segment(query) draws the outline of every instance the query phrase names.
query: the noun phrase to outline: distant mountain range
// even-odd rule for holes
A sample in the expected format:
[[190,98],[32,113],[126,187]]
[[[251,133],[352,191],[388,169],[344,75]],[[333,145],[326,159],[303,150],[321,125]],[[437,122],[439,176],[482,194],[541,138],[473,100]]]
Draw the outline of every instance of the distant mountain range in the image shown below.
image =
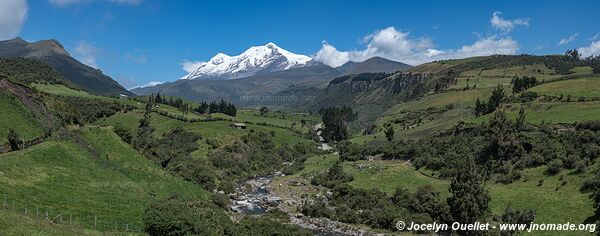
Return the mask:
[[297,103],[297,98],[301,100],[305,97],[311,97],[328,86],[330,81],[339,76],[369,72],[384,72],[389,73],[407,70],[413,66],[378,57],[371,58],[362,62],[349,62],[339,67],[334,68],[315,61],[307,56],[292,53],[272,43],[261,46],[255,46],[236,56],[230,56],[220,53],[198,67],[187,75],[176,81],[148,87],[136,88],[131,91],[137,95],[158,94],[178,96],[197,101],[208,101],[224,99],[245,106],[273,104]]
[[93,94],[108,95],[117,95],[121,94],[130,95],[134,95],[110,77],[103,74],[100,70],[84,65],[72,57],[70,55],[58,41],[52,39],[30,43],[20,38],[16,38],[11,40],[0,41],[0,57],[20,57],[34,59],[48,63],[68,81],[74,85]]

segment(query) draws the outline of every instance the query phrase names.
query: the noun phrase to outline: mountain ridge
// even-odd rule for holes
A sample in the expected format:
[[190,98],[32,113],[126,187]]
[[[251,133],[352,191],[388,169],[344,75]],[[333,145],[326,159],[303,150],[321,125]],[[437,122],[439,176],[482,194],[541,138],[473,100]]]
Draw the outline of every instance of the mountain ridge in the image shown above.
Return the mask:
[[15,39],[0,41],[0,57],[19,57],[39,60],[49,64],[57,71],[68,81],[74,85],[89,92],[97,94],[114,96],[122,94],[127,95],[134,95],[117,82],[110,77],[104,74],[101,70],[93,68],[83,64],[71,56],[60,42],[54,39],[43,40],[35,42],[28,42],[19,37]]
[[260,73],[265,73],[293,68],[305,65],[312,59],[308,56],[292,53],[270,42],[263,46],[254,46],[249,48],[241,54],[234,56],[230,56],[223,53],[219,53],[214,56],[207,62],[203,63],[187,75],[181,78],[182,79],[226,80],[247,77]]

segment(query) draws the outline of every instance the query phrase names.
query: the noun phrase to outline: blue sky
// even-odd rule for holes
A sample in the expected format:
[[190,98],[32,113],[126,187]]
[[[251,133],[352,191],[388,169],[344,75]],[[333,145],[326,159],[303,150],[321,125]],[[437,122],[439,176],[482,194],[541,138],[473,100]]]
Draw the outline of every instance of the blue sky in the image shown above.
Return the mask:
[[173,81],[186,74],[182,67],[183,62],[207,61],[218,52],[236,56],[252,45],[263,45],[271,41],[292,52],[312,56],[327,64],[338,65],[348,60],[359,61],[372,56],[380,56],[413,64],[417,64],[433,60],[497,53],[506,54],[522,53],[537,54],[561,53],[572,48],[580,48],[588,54],[597,55],[600,51],[600,27],[595,19],[600,8],[600,1],[323,1],[176,1],[138,0],[3,0],[0,4],[0,40],[18,36],[30,41],[53,38],[59,40],[71,54],[83,62],[98,68],[118,81],[127,88],[146,84],[153,81]]

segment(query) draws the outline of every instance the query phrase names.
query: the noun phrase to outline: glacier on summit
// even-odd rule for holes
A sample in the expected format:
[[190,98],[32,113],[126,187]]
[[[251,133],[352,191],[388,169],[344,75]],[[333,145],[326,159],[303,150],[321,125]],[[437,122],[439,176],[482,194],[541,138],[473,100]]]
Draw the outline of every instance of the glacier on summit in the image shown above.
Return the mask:
[[251,47],[241,54],[236,56],[230,56],[223,53],[218,53],[207,62],[200,63],[198,67],[180,79],[194,79],[217,80],[236,79],[251,76],[256,74],[289,69],[295,67],[300,67],[305,65],[313,59],[304,55],[295,54],[279,47],[273,43],[268,43],[263,46],[255,46]]

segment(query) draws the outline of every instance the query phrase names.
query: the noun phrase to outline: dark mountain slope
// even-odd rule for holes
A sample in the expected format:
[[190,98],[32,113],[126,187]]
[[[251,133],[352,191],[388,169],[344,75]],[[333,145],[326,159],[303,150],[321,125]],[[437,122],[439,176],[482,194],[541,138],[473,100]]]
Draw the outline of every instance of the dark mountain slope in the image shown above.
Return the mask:
[[[224,99],[242,106],[251,106],[268,104],[271,105],[280,105],[284,106],[295,99],[273,97],[276,96],[295,96],[302,97],[309,96],[303,93],[306,91],[313,97],[315,89],[319,90],[325,88],[331,79],[341,75],[339,71],[331,67],[324,65],[317,65],[297,68],[257,75],[240,79],[224,80],[217,81],[213,80],[180,80],[173,82],[150,87],[138,88],[131,91],[137,94],[142,95],[161,93],[159,94],[177,96],[196,101],[210,101]],[[282,92],[286,95],[275,95]],[[301,87],[309,89],[296,89]]]
[[105,95],[116,95],[123,94],[130,95],[132,94],[111,78],[103,74],[100,70],[87,66],[72,58],[69,54],[59,42],[55,40],[44,40],[32,43],[27,42],[19,38],[0,42],[0,57],[19,57],[35,59],[48,63],[68,81],[72,84],[91,93]]
[[344,74],[374,73],[381,72],[387,73],[391,73],[399,71],[404,71],[412,68],[412,66],[399,62],[394,61],[379,57],[374,57],[359,63],[353,62],[348,62],[337,68]]

